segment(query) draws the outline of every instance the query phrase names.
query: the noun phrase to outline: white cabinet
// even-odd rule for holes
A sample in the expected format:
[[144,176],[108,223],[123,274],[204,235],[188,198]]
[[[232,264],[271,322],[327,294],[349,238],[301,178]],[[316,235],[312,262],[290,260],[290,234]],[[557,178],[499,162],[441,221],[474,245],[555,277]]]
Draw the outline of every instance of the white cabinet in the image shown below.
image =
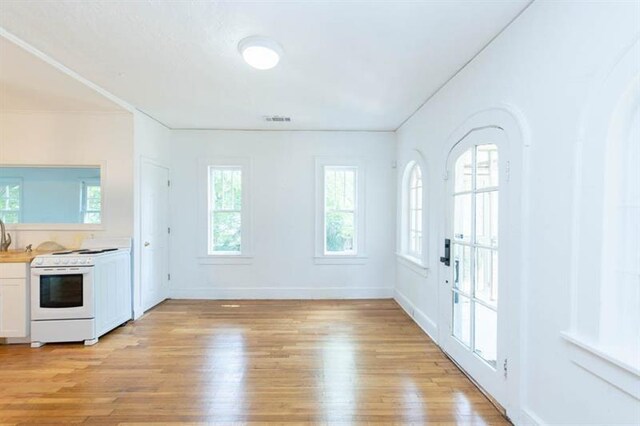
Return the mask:
[[30,318],[29,311],[29,263],[0,263],[0,338],[23,338],[29,336],[29,322]]

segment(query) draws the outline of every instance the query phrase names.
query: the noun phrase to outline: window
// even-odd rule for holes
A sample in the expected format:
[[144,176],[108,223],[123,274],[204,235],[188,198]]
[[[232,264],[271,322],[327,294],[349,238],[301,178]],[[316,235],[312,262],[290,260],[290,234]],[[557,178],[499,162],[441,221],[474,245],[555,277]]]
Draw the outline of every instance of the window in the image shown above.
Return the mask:
[[326,166],[324,170],[324,179],[325,209],[324,216],[325,246],[324,250],[325,254],[356,254],[357,224],[356,210],[357,202],[357,168],[345,166]]
[[81,222],[87,224],[101,224],[101,187],[98,182],[90,181],[83,181],[81,185]]
[[315,157],[315,189],[316,208],[315,229],[315,250],[314,263],[321,265],[353,265],[366,263],[365,200],[366,164],[363,159],[350,157]]
[[587,104],[582,120],[584,138],[579,141],[575,189],[577,196],[575,203],[573,239],[574,260],[572,274],[570,329],[561,334],[570,345],[572,362],[640,400],[640,389],[637,384],[640,377],[640,248],[637,235],[640,230],[640,143],[640,84],[637,61],[640,50],[640,43],[635,43],[617,62]]
[[418,259],[422,258],[422,244],[423,234],[422,230],[423,220],[423,195],[422,172],[420,166],[415,162],[409,165],[410,169],[408,183],[408,197],[407,201],[408,205],[407,234],[407,254]]
[[209,254],[240,254],[242,250],[242,229],[243,225],[242,214],[243,195],[242,166],[209,166],[209,239],[208,250]]
[[22,191],[22,185],[20,180],[16,179],[14,180],[2,179],[0,182],[0,219],[7,224],[21,223]]

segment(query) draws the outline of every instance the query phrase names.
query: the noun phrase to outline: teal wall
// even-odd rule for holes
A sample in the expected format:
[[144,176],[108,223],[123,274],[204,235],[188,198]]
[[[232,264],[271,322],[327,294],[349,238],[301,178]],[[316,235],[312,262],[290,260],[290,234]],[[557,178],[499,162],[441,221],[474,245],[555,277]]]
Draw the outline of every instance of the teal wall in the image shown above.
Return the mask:
[[21,223],[81,223],[81,187],[83,181],[100,182],[100,168],[70,167],[0,167],[0,183],[6,180],[17,180],[21,181],[22,191]]

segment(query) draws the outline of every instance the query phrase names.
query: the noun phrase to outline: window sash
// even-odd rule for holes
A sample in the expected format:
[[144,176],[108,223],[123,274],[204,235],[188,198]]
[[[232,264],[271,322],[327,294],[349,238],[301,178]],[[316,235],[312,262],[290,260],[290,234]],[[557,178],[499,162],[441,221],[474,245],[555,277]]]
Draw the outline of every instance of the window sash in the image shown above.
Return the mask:
[[[22,218],[21,212],[22,206],[22,182],[18,180],[3,180],[0,184],[0,218],[6,223],[20,223]],[[17,218],[15,222],[10,222],[5,220],[7,214],[16,214]],[[12,197],[10,189],[17,186],[17,194]],[[11,208],[12,203],[18,206],[13,208]]]
[[[324,208],[323,217],[323,251],[324,255],[356,255],[358,251],[358,186],[358,166],[335,166],[325,165],[323,168],[323,204]],[[329,247],[328,240],[330,223],[329,219],[332,214],[351,218],[347,220],[352,224],[345,227],[351,228],[352,232],[351,239],[351,248],[340,250],[333,250]],[[333,191],[334,199],[330,201],[329,194],[328,180],[331,173],[334,174],[333,179],[334,186]],[[342,193],[340,195],[337,187],[342,182]],[[338,182],[338,173],[342,173],[341,182]]]
[[418,164],[414,164],[410,170],[407,191],[407,212],[408,216],[407,220],[406,233],[407,242],[406,249],[407,254],[418,259],[422,256],[423,234],[423,195],[422,191],[423,187],[422,176],[422,172]]
[[[234,255],[241,254],[243,249],[243,201],[244,197],[243,178],[243,166],[229,165],[227,166],[209,166],[208,175],[208,254],[213,255],[224,255],[229,254]],[[236,223],[231,225],[231,232],[234,226],[237,236],[228,238],[237,239],[237,243],[232,241],[232,245],[237,245],[237,249],[229,250],[222,250],[217,247],[217,242],[220,237],[216,238],[216,226],[218,225],[215,219],[217,215],[227,215],[230,217],[237,215]],[[221,178],[220,189],[221,193],[219,197],[216,191],[216,173],[222,172]],[[234,190],[234,184],[240,187]]]
[[[89,224],[100,223],[102,218],[101,211],[102,213],[102,192],[101,185],[96,183],[84,181],[81,184],[81,199],[80,218],[82,223]],[[99,188],[99,195],[95,197],[89,197],[90,188]],[[90,208],[91,201],[97,202],[100,208]],[[97,216],[97,222],[90,219],[93,216]]]

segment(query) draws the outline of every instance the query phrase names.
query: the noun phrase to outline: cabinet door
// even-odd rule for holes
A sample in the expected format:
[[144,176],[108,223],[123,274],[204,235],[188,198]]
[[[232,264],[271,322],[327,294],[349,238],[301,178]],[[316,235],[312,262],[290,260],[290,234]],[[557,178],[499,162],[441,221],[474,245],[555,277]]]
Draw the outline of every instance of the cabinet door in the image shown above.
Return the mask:
[[0,280],[0,337],[27,337],[27,301],[26,280],[23,278],[4,278]]

